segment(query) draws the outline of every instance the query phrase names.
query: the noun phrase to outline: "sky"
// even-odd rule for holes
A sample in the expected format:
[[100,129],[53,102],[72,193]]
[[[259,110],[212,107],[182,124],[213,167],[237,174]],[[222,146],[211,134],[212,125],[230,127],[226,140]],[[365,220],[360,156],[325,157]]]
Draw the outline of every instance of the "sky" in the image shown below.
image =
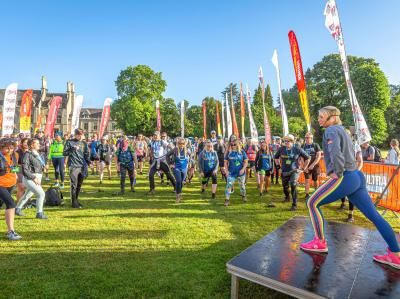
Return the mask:
[[[257,73],[259,66],[263,67],[265,81],[270,84],[273,95],[276,99],[278,91],[276,76],[271,60],[274,49],[278,51],[281,70],[282,88],[290,88],[295,82],[295,78],[287,34],[292,29],[296,33],[305,70],[321,60],[323,56],[337,52],[337,45],[324,26],[324,0],[250,0],[242,1],[228,0],[176,1],[171,0],[121,1],[84,0],[35,1],[1,0],[0,34],[3,40],[0,44],[0,89],[13,82],[18,82],[20,89],[41,88],[41,75],[47,76],[49,92],[66,92],[66,81],[74,81],[76,92],[84,96],[84,107],[102,107],[105,97],[116,98],[115,82],[121,69],[139,64],[149,65],[155,72],[161,72],[168,85],[163,97],[172,97],[177,103],[185,98],[192,104],[200,104],[202,99],[207,96],[221,97],[221,91],[231,82],[248,84],[252,92],[258,85]],[[400,84],[400,51],[399,24],[400,0],[337,0],[348,55],[362,56],[375,59],[387,76],[391,84]]]

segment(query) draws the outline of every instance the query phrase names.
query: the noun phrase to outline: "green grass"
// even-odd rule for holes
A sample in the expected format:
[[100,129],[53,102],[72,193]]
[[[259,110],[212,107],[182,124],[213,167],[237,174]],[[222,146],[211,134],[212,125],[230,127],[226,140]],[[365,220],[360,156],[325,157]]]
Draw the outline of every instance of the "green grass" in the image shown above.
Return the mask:
[[[175,204],[175,197],[170,187],[160,186],[157,178],[156,196],[148,197],[144,194],[148,189],[147,178],[143,175],[138,178],[137,192],[118,197],[111,194],[119,189],[118,178],[106,182],[101,188],[104,192],[90,193],[99,189],[98,178],[92,175],[85,181],[81,201],[85,208],[81,210],[70,209],[68,188],[64,193],[67,197],[65,207],[46,208],[45,212],[49,217],[48,221],[37,220],[33,209],[25,210],[26,217],[16,219],[16,230],[24,237],[21,241],[11,242],[4,239],[0,241],[0,265],[2,277],[0,297],[7,298],[230,298],[230,278],[225,269],[226,262],[252,244],[281,225],[295,215],[307,215],[304,200],[300,200],[298,212],[290,212],[288,204],[280,203],[282,196],[281,186],[273,186],[269,195],[262,199],[258,195],[254,180],[248,184],[249,203],[243,204],[236,191],[232,196],[231,205],[227,208],[223,206],[223,189],[221,184],[216,201],[210,200],[210,189],[203,197],[199,191],[200,187],[197,178],[191,185],[184,188],[183,203]],[[286,298],[285,296],[249,282],[241,281],[240,298]],[[346,218],[346,212],[338,212],[336,203],[324,208],[326,219],[340,222]],[[357,225],[372,227],[357,211],[355,217]],[[276,199],[278,207],[267,209],[265,204],[270,197]],[[387,219],[399,230],[399,223],[389,215]],[[5,232],[4,219],[0,222]]]

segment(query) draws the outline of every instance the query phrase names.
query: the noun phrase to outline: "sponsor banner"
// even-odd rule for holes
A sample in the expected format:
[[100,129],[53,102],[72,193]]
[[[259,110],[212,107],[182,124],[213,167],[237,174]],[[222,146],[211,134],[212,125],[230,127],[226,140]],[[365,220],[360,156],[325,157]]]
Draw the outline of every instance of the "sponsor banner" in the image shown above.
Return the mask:
[[[374,201],[381,195],[393,174],[394,174],[398,165],[393,165],[381,163],[368,162],[364,162],[362,171],[366,179],[366,186],[370,195]],[[398,212],[400,211],[400,173],[398,173],[391,182],[379,203],[379,206]],[[319,163],[321,171],[318,181],[319,185],[323,184],[328,178],[326,174],[326,169],[324,161],[322,159]],[[305,182],[304,175],[300,174],[299,183],[304,184]]]
[[269,124],[268,117],[266,112],[265,103],[265,87],[263,73],[262,67],[260,65],[258,76],[261,85],[262,91],[262,95],[263,113],[263,117],[264,131],[265,141],[268,143],[266,144],[271,144],[271,129]]
[[226,126],[225,117],[224,104],[224,100],[222,100],[221,103],[221,108],[222,124],[222,137],[225,138],[226,136]]
[[71,128],[70,132],[73,133],[75,129],[79,128],[79,122],[80,114],[83,102],[83,96],[81,95],[79,95],[75,98],[74,103],[74,108],[71,123]]
[[251,138],[257,140],[258,140],[258,134],[256,126],[254,120],[251,108],[251,94],[248,86],[246,83],[247,99],[247,105],[249,114],[250,130]]
[[13,83],[9,85],[8,85],[5,91],[5,93],[3,107],[2,131],[2,136],[14,134],[13,133],[15,125],[14,121],[15,111],[17,99],[17,93],[18,85],[17,83]]
[[280,102],[281,112],[283,127],[283,135],[286,136],[289,134],[288,120],[286,111],[285,106],[283,101],[281,85],[280,72],[279,66],[278,55],[277,50],[274,50],[273,56],[272,58],[272,62],[275,67],[278,85],[279,98]]
[[243,94],[242,83],[240,83],[240,98],[241,116],[241,128],[242,138],[245,138],[245,128],[244,130],[245,124],[245,112],[246,114],[244,100]]
[[181,101],[181,137],[184,138],[184,120],[185,108],[184,101]]
[[308,132],[312,131],[311,130],[311,123],[308,103],[306,85],[300,52],[297,39],[295,33],[291,30],[288,35],[294,68],[295,74],[300,100],[301,105],[306,122]]
[[39,114],[37,118],[37,119],[35,126],[34,133],[35,135],[38,131],[39,130],[41,129],[42,116]]
[[21,103],[20,112],[20,133],[22,133],[26,136],[29,136],[31,132],[31,119],[32,101],[33,91],[34,90],[30,89],[23,94]]
[[62,103],[62,97],[60,96],[56,96],[51,100],[47,118],[44,132],[45,136],[53,137],[53,132],[58,113],[60,107]]
[[235,109],[233,100],[232,89],[232,85],[230,90],[231,106],[231,111],[232,123],[233,133],[238,139],[239,137],[239,133],[236,118]]
[[339,17],[339,15],[335,0],[328,0],[328,1],[325,7],[324,14],[326,18],[325,21],[325,25],[328,30],[337,43],[338,48],[344,72],[346,84],[347,87],[353,114],[353,118],[355,123],[355,129],[359,145],[371,140],[371,135],[364,117],[355,94],[350,76],[350,72],[345,47],[344,39]]
[[156,124],[157,132],[158,130],[161,134],[161,116],[160,111],[159,100],[156,100]]
[[203,139],[205,140],[207,138],[206,125],[206,102],[204,99],[202,102],[203,121]]
[[220,101],[216,100],[216,116],[217,128],[217,132],[218,136],[222,135],[221,128],[221,124],[219,112],[219,102]]
[[99,132],[98,137],[100,139],[103,137],[104,133],[105,132],[110,119],[111,109],[111,105],[112,99],[110,98],[106,98],[104,102],[101,120],[99,128]]
[[227,123],[226,121],[227,127],[227,139],[228,137],[229,139],[233,132],[232,131],[232,120],[230,111],[230,107],[228,99],[228,93],[226,93],[225,96],[225,105],[227,117]]

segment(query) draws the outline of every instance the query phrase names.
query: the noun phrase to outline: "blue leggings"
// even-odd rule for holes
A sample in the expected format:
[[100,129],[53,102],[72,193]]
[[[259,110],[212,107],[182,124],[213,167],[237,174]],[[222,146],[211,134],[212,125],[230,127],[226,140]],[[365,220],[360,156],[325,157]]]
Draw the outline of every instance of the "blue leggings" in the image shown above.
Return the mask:
[[176,169],[175,167],[174,171],[173,171],[176,182],[175,189],[176,187],[176,194],[181,194],[182,192],[183,183],[185,180],[187,173],[187,169]]
[[307,204],[309,211],[315,234],[320,239],[324,239],[324,219],[320,207],[333,202],[347,196],[350,202],[351,202],[371,221],[372,221],[388,245],[390,250],[393,252],[400,252],[399,244],[396,239],[395,234],[392,228],[382,216],[377,211],[366,188],[366,181],[364,176],[361,171],[355,170],[357,171],[345,171],[342,177],[337,179],[330,179],[318,188],[311,197],[307,200]]
[[52,158],[52,162],[55,170],[55,176],[56,180],[61,179],[61,182],[64,182],[65,173],[64,168],[64,157],[59,157],[61,158]]

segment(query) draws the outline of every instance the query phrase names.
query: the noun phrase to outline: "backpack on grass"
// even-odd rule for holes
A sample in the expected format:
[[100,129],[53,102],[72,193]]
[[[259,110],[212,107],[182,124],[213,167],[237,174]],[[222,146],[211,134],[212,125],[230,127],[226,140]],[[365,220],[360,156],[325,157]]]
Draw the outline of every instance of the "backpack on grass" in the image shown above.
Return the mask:
[[50,206],[59,206],[63,204],[64,202],[62,193],[59,188],[54,187],[50,187],[45,193],[45,205]]

